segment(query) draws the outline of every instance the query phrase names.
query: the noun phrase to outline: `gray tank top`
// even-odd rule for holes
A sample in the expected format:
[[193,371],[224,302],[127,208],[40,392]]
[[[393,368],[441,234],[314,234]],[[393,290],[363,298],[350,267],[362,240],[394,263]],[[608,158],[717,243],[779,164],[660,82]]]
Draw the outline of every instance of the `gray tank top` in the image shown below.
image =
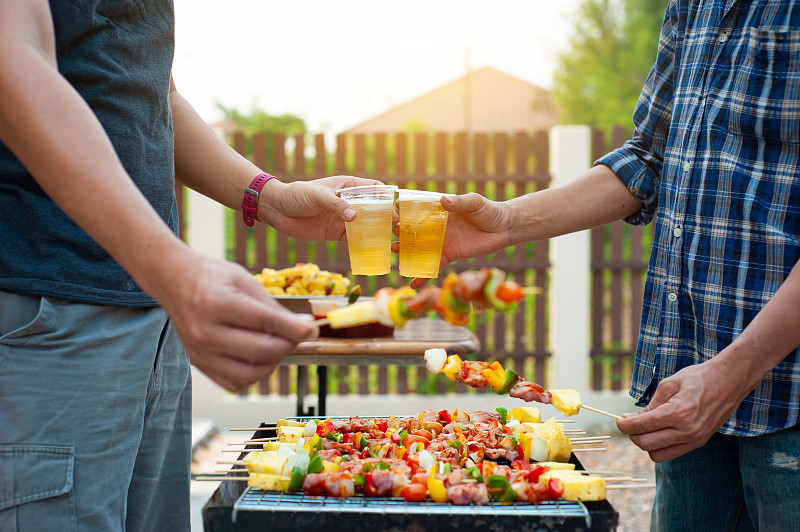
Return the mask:
[[[50,0],[55,32],[59,71],[77,90],[88,103],[107,132],[128,174],[166,223],[176,232],[178,224],[174,185],[174,147],[169,94],[169,82],[174,50],[174,16],[172,0]],[[0,142],[0,290],[31,295],[43,295],[84,302],[128,306],[154,306],[154,302],[110,256],[53,203],[8,148]]]

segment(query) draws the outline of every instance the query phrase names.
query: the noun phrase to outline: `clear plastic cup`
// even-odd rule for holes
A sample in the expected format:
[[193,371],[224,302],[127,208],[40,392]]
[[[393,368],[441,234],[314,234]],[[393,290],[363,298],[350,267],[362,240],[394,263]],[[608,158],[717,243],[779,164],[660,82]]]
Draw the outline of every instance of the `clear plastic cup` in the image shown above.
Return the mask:
[[351,270],[354,275],[382,275],[390,273],[391,266],[392,215],[395,190],[399,187],[391,185],[369,185],[340,189],[335,192],[350,204],[357,214],[353,222],[345,222]]
[[439,273],[444,236],[448,213],[441,205],[440,200],[443,193],[405,189],[399,189],[398,193],[399,227],[399,274],[405,277],[436,278]]

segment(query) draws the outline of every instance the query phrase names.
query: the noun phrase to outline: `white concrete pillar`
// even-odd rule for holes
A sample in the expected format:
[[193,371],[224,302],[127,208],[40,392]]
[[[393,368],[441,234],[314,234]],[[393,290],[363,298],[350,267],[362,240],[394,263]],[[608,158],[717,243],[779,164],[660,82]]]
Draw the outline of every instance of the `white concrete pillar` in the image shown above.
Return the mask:
[[225,207],[217,202],[190,189],[185,189],[188,196],[186,223],[186,229],[187,241],[190,247],[206,254],[225,259]]
[[[551,239],[550,258],[552,264],[549,300],[550,306],[550,341],[554,367],[554,389],[565,388],[575,388],[583,395],[590,390],[589,374],[590,360],[590,234],[588,230]],[[552,187],[564,185],[587,171],[591,164],[591,129],[587,126],[554,126],[550,132],[550,172],[553,179]]]
[[[185,189],[188,196],[186,222],[186,239],[189,246],[201,252],[221,259],[225,258],[225,207],[219,203],[190,189]],[[224,389],[205,376],[193,366],[193,417],[197,419],[218,418],[217,411],[220,406],[228,397]]]

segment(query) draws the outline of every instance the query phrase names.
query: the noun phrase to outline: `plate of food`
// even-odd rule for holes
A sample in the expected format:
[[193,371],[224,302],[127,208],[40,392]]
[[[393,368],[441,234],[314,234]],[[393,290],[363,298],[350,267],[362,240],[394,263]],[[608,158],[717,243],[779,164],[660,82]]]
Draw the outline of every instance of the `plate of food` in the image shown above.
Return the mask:
[[299,263],[292,267],[280,269],[265,268],[252,276],[264,286],[266,292],[272,296],[282,305],[293,312],[312,314],[310,299],[333,299],[347,296],[350,291],[351,280],[342,274],[322,270],[314,263]]

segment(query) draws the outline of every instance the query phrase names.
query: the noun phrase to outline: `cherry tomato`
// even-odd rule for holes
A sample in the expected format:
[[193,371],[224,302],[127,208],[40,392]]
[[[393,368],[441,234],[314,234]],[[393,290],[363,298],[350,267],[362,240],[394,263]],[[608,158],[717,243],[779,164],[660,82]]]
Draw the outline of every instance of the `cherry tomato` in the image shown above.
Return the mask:
[[451,418],[450,413],[446,410],[442,410],[438,412],[439,418],[446,424],[452,423],[451,422]]
[[515,282],[507,281],[499,286],[496,294],[497,298],[504,302],[509,303],[521,300],[523,296],[522,287]]
[[417,483],[413,483],[403,487],[400,493],[401,497],[410,502],[420,502],[426,499],[427,495],[427,488],[425,485]]
[[563,484],[560,478],[551,478],[548,483],[548,489],[550,497],[555,500],[558,500],[561,496],[563,492]]

